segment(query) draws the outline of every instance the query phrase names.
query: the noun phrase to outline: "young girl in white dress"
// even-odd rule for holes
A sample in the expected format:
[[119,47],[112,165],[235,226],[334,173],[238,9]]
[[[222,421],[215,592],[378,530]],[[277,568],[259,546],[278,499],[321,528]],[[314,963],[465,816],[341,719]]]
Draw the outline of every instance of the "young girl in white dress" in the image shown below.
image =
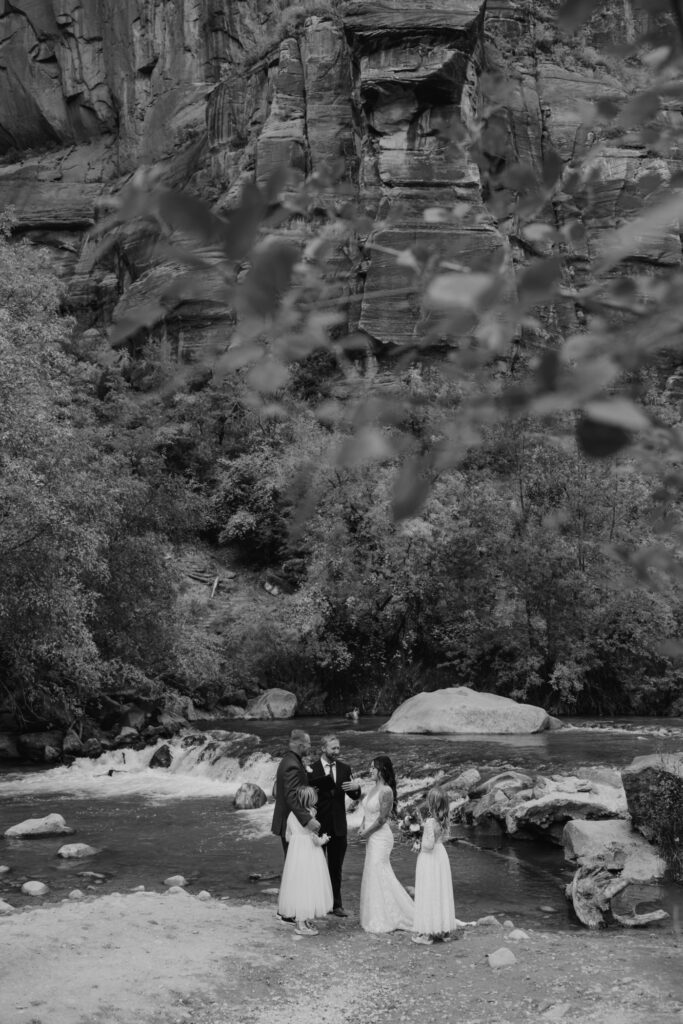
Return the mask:
[[[327,863],[322,848],[330,839],[327,835],[318,836],[301,825],[294,814],[290,813],[287,820],[286,837],[288,845],[279,893],[278,913],[285,918],[296,919],[296,933],[303,936],[314,936],[319,933],[312,923],[313,918],[324,916],[333,909],[333,895]],[[317,791],[311,787],[301,787],[297,794],[301,806],[315,818],[317,799]]]
[[429,946],[435,938],[448,941],[457,924],[455,915],[452,876],[448,854],[443,844],[449,833],[449,803],[447,793],[438,786],[429,791],[427,798],[428,817],[425,823],[416,866],[415,893],[415,908],[412,941]]

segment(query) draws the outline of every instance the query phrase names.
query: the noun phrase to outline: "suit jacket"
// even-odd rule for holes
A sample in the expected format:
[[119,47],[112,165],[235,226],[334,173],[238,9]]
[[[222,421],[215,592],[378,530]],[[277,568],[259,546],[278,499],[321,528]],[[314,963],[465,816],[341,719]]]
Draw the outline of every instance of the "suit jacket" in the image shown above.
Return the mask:
[[[336,775],[336,783],[331,774],[327,775],[321,758],[312,764],[312,770],[308,776],[308,784],[316,788],[318,792],[318,799],[317,816],[321,826],[321,833],[326,833],[331,836],[347,836],[347,825],[345,799],[346,794],[341,787],[342,783],[351,780],[351,769],[346,763],[337,760],[335,765]],[[360,796],[360,786],[357,791],[351,791],[350,795],[354,800]]]
[[293,750],[288,750],[284,755],[278,767],[274,787],[275,804],[271,829],[273,834],[285,837],[286,833],[287,819],[290,812],[294,813],[299,822],[305,826],[311,818],[311,814],[300,806],[297,792],[300,787],[311,785],[310,777],[300,757]]

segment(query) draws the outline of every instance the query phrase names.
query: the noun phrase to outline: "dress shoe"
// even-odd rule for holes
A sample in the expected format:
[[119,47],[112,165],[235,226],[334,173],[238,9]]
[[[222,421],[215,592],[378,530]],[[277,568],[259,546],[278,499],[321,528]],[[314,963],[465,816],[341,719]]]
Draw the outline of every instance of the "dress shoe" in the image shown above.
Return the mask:
[[338,917],[349,917],[347,910],[346,912],[343,907],[339,906],[332,909],[332,914]]

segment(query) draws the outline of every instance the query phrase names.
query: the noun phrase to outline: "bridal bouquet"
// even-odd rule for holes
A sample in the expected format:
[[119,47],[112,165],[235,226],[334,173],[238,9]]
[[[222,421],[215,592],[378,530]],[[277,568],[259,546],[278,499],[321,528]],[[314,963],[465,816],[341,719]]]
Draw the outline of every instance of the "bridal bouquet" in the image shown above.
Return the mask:
[[424,827],[424,823],[419,808],[416,804],[412,803],[405,808],[399,820],[398,826],[399,836],[401,841],[410,845],[413,852],[419,852],[421,848],[421,844]]

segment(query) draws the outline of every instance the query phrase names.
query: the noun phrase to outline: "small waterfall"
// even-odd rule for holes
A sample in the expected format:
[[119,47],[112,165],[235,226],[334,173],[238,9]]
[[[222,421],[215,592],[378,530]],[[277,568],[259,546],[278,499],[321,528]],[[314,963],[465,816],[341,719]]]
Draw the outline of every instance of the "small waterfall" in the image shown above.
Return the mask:
[[[0,776],[0,795],[39,793],[120,797],[142,795],[154,799],[175,799],[225,796],[232,797],[243,782],[255,782],[270,796],[277,766],[277,761],[260,748],[260,739],[254,735],[218,730],[204,732],[192,731],[182,733],[170,740],[158,742],[140,750],[122,749],[105,752],[97,759],[77,758],[70,767],[63,766],[37,771],[13,772]],[[150,761],[157,750],[164,745],[168,746],[172,759],[169,768],[149,768]]]

